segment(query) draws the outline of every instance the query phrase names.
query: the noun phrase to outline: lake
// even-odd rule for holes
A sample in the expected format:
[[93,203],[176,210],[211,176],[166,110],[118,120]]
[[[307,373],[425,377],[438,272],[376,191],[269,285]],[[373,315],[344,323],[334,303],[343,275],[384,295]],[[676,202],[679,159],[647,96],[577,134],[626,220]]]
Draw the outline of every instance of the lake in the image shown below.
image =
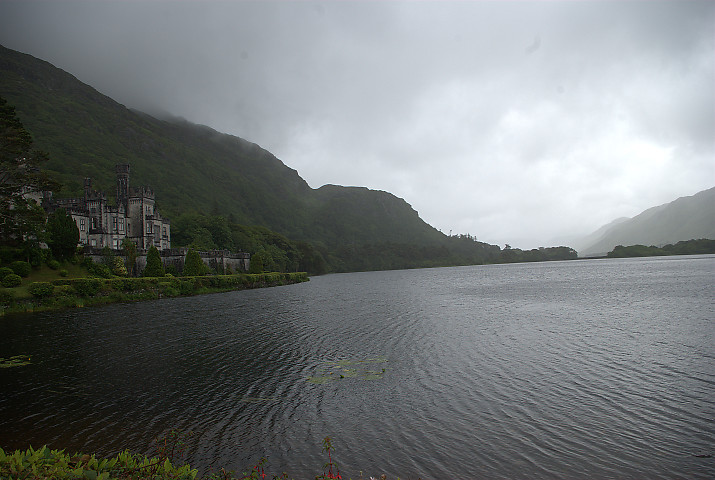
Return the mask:
[[313,479],[327,460],[321,449],[322,438],[330,435],[343,478],[375,477],[492,479],[715,478],[715,259],[715,255],[516,264],[326,275],[298,285],[1,318],[0,357],[31,355],[31,365],[0,369],[0,446],[6,450],[40,445],[111,455],[125,449],[147,453],[154,438],[175,427],[188,433],[186,460],[202,470],[225,467],[242,471],[265,455],[269,475],[287,471],[292,478]]

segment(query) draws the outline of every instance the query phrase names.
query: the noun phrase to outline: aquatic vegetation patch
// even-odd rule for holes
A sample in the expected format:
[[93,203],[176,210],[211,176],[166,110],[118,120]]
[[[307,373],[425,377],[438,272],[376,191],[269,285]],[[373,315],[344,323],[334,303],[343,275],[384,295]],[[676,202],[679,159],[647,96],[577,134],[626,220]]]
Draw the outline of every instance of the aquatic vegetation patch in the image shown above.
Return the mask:
[[31,364],[31,357],[27,355],[16,355],[6,358],[0,358],[0,368],[8,368],[22,366],[26,365]]
[[381,379],[386,371],[386,369],[380,365],[387,362],[387,357],[380,357],[356,360],[352,359],[345,359],[337,361],[331,361],[325,362],[316,368],[315,375],[308,377],[307,381],[314,384],[324,384],[343,379],[352,378],[357,378],[365,380],[372,380]]

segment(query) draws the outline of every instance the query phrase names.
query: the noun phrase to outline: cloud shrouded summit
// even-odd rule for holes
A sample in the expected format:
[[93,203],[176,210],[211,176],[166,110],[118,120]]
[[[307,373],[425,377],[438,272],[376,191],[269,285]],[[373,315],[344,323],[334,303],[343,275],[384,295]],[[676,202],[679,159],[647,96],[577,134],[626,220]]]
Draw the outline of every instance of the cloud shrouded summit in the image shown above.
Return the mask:
[[715,2],[698,2],[180,2],[44,2],[4,0],[0,5],[0,44],[45,59],[128,106],[153,113],[167,112],[261,144],[301,174],[314,187],[329,183],[384,189],[408,200],[427,222],[446,232],[469,233],[484,241],[530,248],[592,231],[617,217],[632,216],[649,207],[712,187],[715,174]]

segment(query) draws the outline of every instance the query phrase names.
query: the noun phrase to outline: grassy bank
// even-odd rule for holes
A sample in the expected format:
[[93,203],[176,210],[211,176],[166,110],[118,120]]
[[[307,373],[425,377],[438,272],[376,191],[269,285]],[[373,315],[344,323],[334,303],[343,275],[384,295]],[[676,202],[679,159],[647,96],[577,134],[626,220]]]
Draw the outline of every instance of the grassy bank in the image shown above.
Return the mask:
[[[78,453],[68,454],[61,450],[52,450],[45,446],[39,449],[17,450],[7,454],[0,447],[0,479],[44,480],[49,479],[112,480],[262,480],[267,478],[264,468],[268,462],[264,456],[254,465],[241,474],[223,469],[211,471],[202,475],[182,460],[187,434],[173,430],[154,441],[153,449],[154,455],[150,457],[125,451],[111,458],[98,458],[94,455]],[[323,473],[314,477],[317,480],[343,480],[337,465],[333,460],[334,450],[330,437],[325,437],[322,450],[327,456],[327,462],[323,466]],[[289,475],[284,471],[281,475],[273,475],[272,479],[289,480]],[[366,480],[360,471],[359,480]],[[381,475],[381,480],[386,480],[385,475]]]
[[171,297],[187,296],[284,285],[309,281],[306,272],[272,273],[221,275],[186,277],[105,278],[49,278],[45,281],[37,280],[36,276],[16,287],[0,289],[0,314],[40,311],[89,306],[121,302],[131,302]]

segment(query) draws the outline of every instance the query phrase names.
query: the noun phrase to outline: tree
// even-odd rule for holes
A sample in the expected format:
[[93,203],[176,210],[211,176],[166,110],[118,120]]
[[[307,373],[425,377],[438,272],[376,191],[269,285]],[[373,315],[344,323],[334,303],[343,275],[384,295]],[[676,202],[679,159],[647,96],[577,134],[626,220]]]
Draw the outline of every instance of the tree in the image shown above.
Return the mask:
[[198,252],[193,249],[189,249],[187,253],[184,265],[183,272],[183,276],[196,276],[205,275],[207,268],[200,256]]
[[155,246],[151,246],[148,251],[147,255],[147,259],[146,266],[143,273],[143,277],[163,277],[165,273],[161,260],[161,257],[158,250]]
[[44,212],[36,201],[44,191],[59,191],[59,184],[48,177],[38,166],[48,160],[47,154],[32,149],[32,137],[25,129],[16,114],[14,107],[9,105],[5,99],[0,96],[0,244],[9,245],[20,245],[27,236],[35,236],[39,233],[44,222]]
[[79,230],[75,222],[70,215],[65,210],[60,208],[48,216],[46,231],[48,236],[47,241],[54,257],[58,259],[66,259],[72,257],[76,250],[79,240]]
[[137,256],[137,252],[136,245],[132,241],[125,237],[122,242],[122,246],[126,260],[126,268],[128,276],[134,276]]
[[262,273],[264,272],[264,264],[265,250],[261,250],[251,256],[250,262],[249,273],[253,274]]

